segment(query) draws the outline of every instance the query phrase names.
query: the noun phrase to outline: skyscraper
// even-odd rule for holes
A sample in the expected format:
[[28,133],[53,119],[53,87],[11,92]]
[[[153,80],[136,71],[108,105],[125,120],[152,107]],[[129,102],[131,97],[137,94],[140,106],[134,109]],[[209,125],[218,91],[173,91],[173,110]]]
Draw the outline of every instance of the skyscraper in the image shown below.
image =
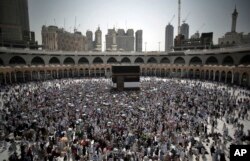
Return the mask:
[[50,50],[54,50],[54,51],[58,50],[67,51],[84,51],[86,47],[86,37],[81,34],[81,32],[74,31],[76,32],[72,33],[66,31],[62,28],[58,28],[57,26],[43,26],[42,29],[42,39],[43,49]]
[[102,51],[102,33],[100,29],[100,28],[99,26],[95,33],[95,50],[98,51]]
[[141,30],[137,30],[136,33],[136,51],[138,52],[142,52],[142,43],[143,39],[142,41],[142,35],[143,31]]
[[170,23],[166,26],[165,33],[165,51],[167,51],[171,50],[171,49],[173,46],[173,40],[174,32],[174,28]]
[[189,25],[187,23],[183,22],[183,24],[181,26],[180,32],[183,36],[184,35],[185,40],[186,39],[189,39]]
[[126,33],[125,33],[124,29],[118,29],[116,33],[115,27],[114,29],[108,29],[108,32],[106,36],[106,50],[109,51],[117,51],[115,50],[124,51],[134,51],[134,33],[133,29],[128,29]]
[[0,0],[0,34],[1,46],[23,47],[31,46],[35,44],[35,36],[34,32],[30,32],[29,22],[28,5],[28,0]]
[[93,35],[92,31],[87,30],[89,31],[86,32],[86,50],[88,51],[92,51],[94,46],[92,45],[94,44],[93,39]]

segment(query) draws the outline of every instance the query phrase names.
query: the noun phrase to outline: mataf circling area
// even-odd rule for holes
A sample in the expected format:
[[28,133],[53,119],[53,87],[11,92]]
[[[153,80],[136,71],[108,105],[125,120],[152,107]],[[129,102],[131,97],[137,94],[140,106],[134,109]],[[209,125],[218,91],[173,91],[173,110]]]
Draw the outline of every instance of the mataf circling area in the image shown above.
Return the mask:
[[234,144],[250,144],[250,118],[249,114],[250,100],[250,91],[237,87],[228,86],[223,84],[202,81],[175,79],[167,79],[143,77],[141,81],[140,91],[127,91],[119,92],[111,90],[112,80],[102,78],[94,79],[66,79],[41,82],[32,82],[24,84],[8,85],[1,88],[0,105],[1,109],[0,116],[0,159],[13,161],[18,159],[39,161],[44,160],[91,160],[95,161],[110,160],[129,160],[133,161],[140,160],[147,161],[151,160],[174,161],[210,160],[217,161],[229,160],[229,145]]

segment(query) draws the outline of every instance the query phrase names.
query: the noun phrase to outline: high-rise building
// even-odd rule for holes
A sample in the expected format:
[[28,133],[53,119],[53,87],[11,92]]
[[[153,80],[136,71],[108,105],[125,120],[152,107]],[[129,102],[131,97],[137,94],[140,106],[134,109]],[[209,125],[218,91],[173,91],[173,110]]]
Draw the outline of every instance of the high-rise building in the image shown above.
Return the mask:
[[189,39],[189,25],[188,24],[184,22],[181,26],[180,31],[181,34],[184,35],[184,39]]
[[42,29],[42,44],[44,49],[50,50],[54,50],[73,51],[85,51],[85,49],[86,37],[81,34],[81,32],[77,32],[77,31],[73,33],[68,32],[61,28],[59,28],[56,26],[47,26],[49,27],[43,26]]
[[115,27],[114,29],[108,29],[108,32],[106,36],[106,50],[109,51],[117,51],[115,50],[124,51],[134,51],[134,33],[133,29],[128,29],[126,33],[125,32],[123,29],[118,29],[116,33]]
[[136,51],[138,52],[142,52],[142,44],[143,40],[142,37],[143,31],[141,30],[137,30],[136,33]]
[[3,46],[19,47],[23,48],[28,47],[34,48],[37,47],[37,42],[35,42],[35,33],[30,31],[29,23],[28,4],[28,0],[0,0],[0,41],[1,41],[0,45]]
[[92,31],[89,31],[89,29],[86,33],[86,50],[88,51],[92,51],[94,48],[93,35]]
[[165,33],[165,51],[170,51],[172,49],[173,45],[174,32],[174,28],[170,23],[166,26]]
[[99,26],[95,33],[95,49],[93,50],[98,51],[102,51],[102,33],[100,29],[100,28]]

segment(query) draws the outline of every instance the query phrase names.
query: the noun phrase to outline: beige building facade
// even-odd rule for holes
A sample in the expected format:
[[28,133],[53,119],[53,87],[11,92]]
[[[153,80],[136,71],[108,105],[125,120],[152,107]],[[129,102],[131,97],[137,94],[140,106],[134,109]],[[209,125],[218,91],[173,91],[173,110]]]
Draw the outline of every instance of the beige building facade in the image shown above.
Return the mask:
[[47,50],[58,51],[56,50],[69,51],[85,51],[86,49],[86,37],[81,34],[81,32],[78,32],[76,31],[73,33],[68,32],[61,28],[59,28],[56,26],[43,26],[42,29],[42,41],[43,49]]

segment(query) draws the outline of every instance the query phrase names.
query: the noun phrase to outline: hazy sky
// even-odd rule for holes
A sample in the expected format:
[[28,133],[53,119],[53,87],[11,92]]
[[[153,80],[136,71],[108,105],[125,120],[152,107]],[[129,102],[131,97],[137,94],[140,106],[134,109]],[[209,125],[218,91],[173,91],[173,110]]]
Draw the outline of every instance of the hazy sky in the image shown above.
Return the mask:
[[[77,29],[85,35],[87,30],[91,30],[93,34],[99,25],[102,31],[102,40],[104,46],[105,36],[107,32],[107,28],[113,28],[114,26],[117,28],[131,28],[135,31],[139,29],[143,29],[143,50],[145,49],[144,42],[147,42],[147,51],[159,50],[159,46],[158,42],[161,42],[160,47],[162,52],[165,48],[165,27],[175,14],[175,19],[171,22],[174,27],[174,35],[177,35],[178,13],[178,0],[29,0],[30,29],[36,32],[36,39],[41,45],[41,29],[42,25],[56,25],[60,27],[64,27],[64,18],[65,20],[65,30],[73,32],[76,16]],[[182,0],[181,21],[187,17],[187,22],[190,27],[190,35],[194,34],[204,23],[205,25],[199,32],[214,32],[214,43],[218,43],[218,37],[222,36],[227,32],[231,30],[231,15],[236,4],[239,13],[238,17],[236,30],[239,32],[250,33],[250,0]]]

